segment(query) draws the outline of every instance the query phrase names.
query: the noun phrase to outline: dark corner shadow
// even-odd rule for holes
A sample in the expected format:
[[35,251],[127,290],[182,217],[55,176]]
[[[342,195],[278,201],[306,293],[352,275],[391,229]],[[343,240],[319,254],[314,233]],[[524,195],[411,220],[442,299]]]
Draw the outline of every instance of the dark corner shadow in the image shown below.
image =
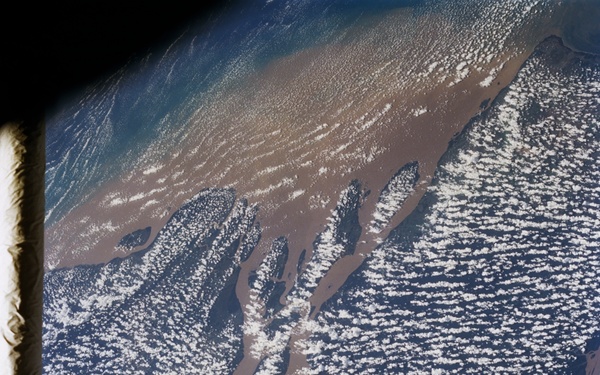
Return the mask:
[[27,124],[36,124],[43,118],[45,109],[53,105],[59,96],[112,72],[124,64],[130,59],[144,54],[153,47],[167,42],[193,22],[195,24],[207,20],[210,15],[236,5],[240,1],[232,0],[184,1],[180,0],[151,2],[143,1],[94,0],[84,1],[69,0],[34,5],[28,2],[12,2],[4,7],[2,14],[0,41],[0,123],[25,120]]

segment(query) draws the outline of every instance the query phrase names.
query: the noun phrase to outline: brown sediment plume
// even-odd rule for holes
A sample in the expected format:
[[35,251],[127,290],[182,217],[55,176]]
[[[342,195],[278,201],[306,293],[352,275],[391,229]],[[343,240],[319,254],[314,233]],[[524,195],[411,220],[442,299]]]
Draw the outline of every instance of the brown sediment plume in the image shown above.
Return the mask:
[[[123,235],[148,226],[152,227],[151,239],[168,220],[171,211],[204,187],[234,187],[238,195],[259,204],[262,239],[258,248],[242,266],[236,292],[246,318],[250,292],[249,273],[258,266],[274,239],[283,235],[288,238],[290,254],[284,277],[289,291],[295,280],[298,257],[304,248],[311,257],[313,240],[323,229],[341,191],[355,178],[373,193],[365,199],[359,213],[359,219],[363,232],[354,255],[343,258],[333,265],[310,298],[315,317],[323,303],[332,296],[382,238],[413,210],[424,193],[449,142],[480,109],[481,102],[494,98],[513,78],[535,45],[544,35],[543,30],[519,43],[509,43],[491,52],[477,49],[473,58],[461,49],[462,34],[455,40],[447,39],[456,25],[442,16],[433,14],[414,19],[409,10],[394,12],[379,22],[367,23],[345,34],[337,43],[311,48],[277,60],[241,84],[215,92],[213,100],[201,105],[185,126],[186,136],[182,143],[173,144],[168,136],[157,140],[138,168],[103,186],[86,202],[75,208],[60,221],[47,229],[48,256],[47,267],[60,267],[86,263],[100,263],[126,254],[114,249]],[[385,230],[377,234],[367,231],[379,193],[399,167],[414,160],[419,163],[420,179],[416,189]],[[249,353],[254,337],[246,335],[244,339],[244,357],[235,373],[252,373],[260,361]],[[301,350],[291,350],[290,372],[307,365]],[[301,332],[291,338],[292,346],[306,334]]]

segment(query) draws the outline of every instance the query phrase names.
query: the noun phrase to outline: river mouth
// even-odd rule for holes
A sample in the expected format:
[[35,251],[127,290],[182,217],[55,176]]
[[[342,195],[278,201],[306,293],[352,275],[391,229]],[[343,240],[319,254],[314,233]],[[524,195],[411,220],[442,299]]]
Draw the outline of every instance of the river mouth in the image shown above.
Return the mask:
[[[439,161],[453,138],[474,117],[484,111],[513,79],[537,43],[549,34],[555,20],[550,16],[542,22],[546,26],[522,40],[511,34],[500,49],[487,53],[486,46],[456,45],[442,39],[461,26],[436,13],[416,17],[410,11],[397,11],[381,20],[367,22],[334,44],[312,48],[276,60],[235,88],[220,91],[211,102],[200,108],[187,120],[185,141],[181,143],[158,142],[154,147],[166,149],[159,158],[104,185],[86,202],[72,210],[60,223],[49,227],[46,233],[53,267],[69,267],[81,264],[104,263],[118,256],[126,256],[147,246],[147,242],[126,249],[116,246],[125,234],[151,227],[148,244],[168,220],[173,210],[202,188],[212,186],[234,188],[238,197],[258,205],[262,234],[260,245],[242,266],[235,290],[247,320],[249,315],[250,275],[261,263],[275,239],[284,236],[289,240],[290,256],[282,278],[288,292],[293,286],[301,253],[306,250],[306,259],[311,259],[315,237],[323,231],[342,191],[356,178],[371,193],[362,201],[358,220],[363,230],[356,252],[333,263],[308,301],[314,309],[305,318],[314,319],[322,305],[333,295],[382,238],[412,212],[427,189]],[[410,162],[418,162],[420,176],[415,190],[384,230],[376,235],[368,231],[379,193],[398,169]],[[290,372],[307,366],[306,357],[294,344],[306,337],[305,331],[291,337]],[[237,369],[238,373],[249,373],[257,367],[260,360],[249,353],[255,337],[246,334],[244,341],[245,356]],[[405,31],[414,33],[405,39],[398,37],[397,25],[408,25]],[[430,56],[418,50],[429,43],[438,55]],[[452,42],[463,43],[458,32]],[[478,30],[467,36],[477,41]]]

